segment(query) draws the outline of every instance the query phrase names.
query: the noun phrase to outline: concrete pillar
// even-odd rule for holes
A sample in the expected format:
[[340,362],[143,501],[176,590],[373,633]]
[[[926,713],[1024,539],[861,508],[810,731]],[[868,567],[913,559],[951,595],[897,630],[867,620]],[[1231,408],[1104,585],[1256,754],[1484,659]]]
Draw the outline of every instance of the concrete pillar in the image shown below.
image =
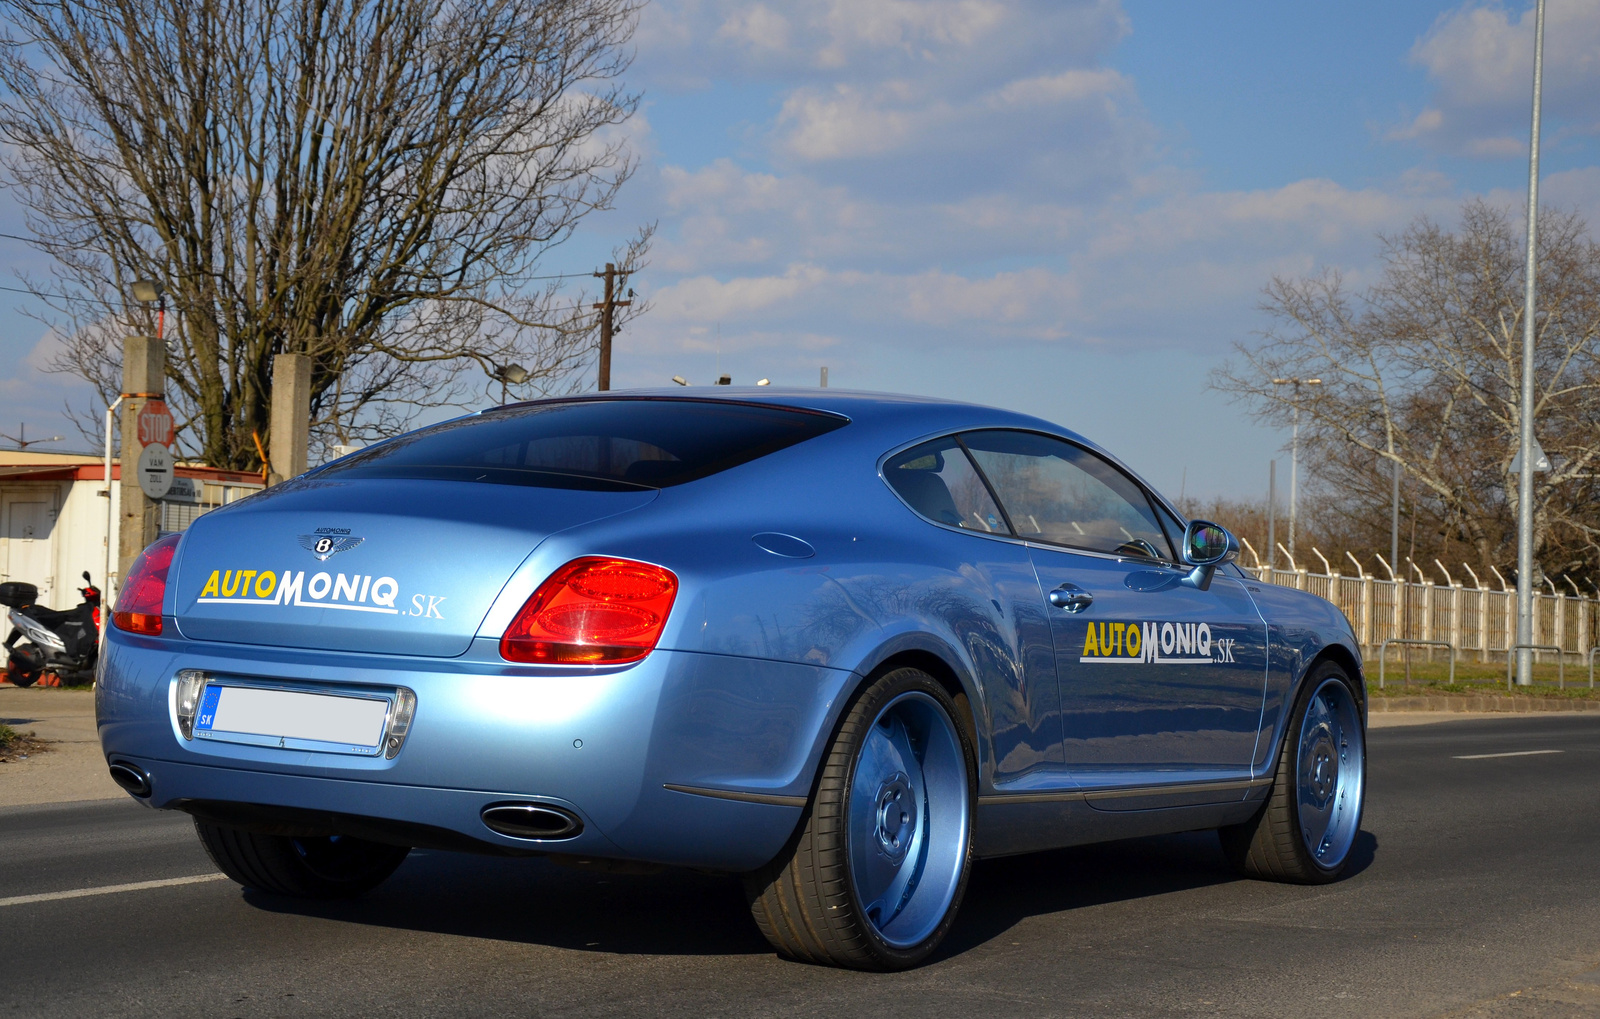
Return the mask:
[[276,484],[305,472],[308,466],[311,372],[311,358],[301,354],[282,354],[274,358],[270,414],[268,455],[270,459],[268,485]]
[[[159,505],[145,496],[139,485],[135,468],[142,448],[137,431],[137,418],[149,397],[127,396],[121,406],[121,479],[119,488],[118,565],[118,580],[126,576],[129,568],[141,551],[156,539],[159,525]],[[129,336],[124,340],[122,389],[124,394],[164,394],[165,346],[161,340],[147,336]]]

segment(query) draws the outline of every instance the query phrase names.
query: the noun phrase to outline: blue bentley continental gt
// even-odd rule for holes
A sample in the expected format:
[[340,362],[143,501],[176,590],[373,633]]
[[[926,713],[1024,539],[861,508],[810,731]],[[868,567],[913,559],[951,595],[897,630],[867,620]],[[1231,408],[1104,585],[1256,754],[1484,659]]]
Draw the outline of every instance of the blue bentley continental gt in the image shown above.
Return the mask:
[[146,805],[188,812],[217,867],[243,886],[287,897],[357,896],[390,876],[412,847],[681,865],[742,875],[759,929],[785,957],[865,969],[900,969],[927,958],[954,922],[974,859],[1166,832],[1216,828],[1227,856],[1245,875],[1304,883],[1331,882],[1345,869],[1363,816],[1366,698],[1357,643],[1346,618],[1326,600],[1254,580],[1235,565],[1237,542],[1222,526],[1187,519],[1103,448],[1044,420],[975,405],[834,390],[717,389],[602,393],[509,405],[421,429],[354,453],[198,520],[145,550],[125,580],[99,662],[97,725],[113,778]]

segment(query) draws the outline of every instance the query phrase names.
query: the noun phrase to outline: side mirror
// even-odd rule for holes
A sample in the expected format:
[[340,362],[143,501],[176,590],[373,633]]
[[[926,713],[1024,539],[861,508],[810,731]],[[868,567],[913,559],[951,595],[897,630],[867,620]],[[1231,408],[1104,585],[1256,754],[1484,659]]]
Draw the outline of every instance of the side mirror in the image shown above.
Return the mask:
[[1190,522],[1183,537],[1181,554],[1184,564],[1195,567],[1181,582],[1202,591],[1208,590],[1217,566],[1237,560],[1240,548],[1237,538],[1220,525],[1207,521],[1195,520]]
[[86,570],[82,572],[82,576],[86,583],[93,583],[89,572]]

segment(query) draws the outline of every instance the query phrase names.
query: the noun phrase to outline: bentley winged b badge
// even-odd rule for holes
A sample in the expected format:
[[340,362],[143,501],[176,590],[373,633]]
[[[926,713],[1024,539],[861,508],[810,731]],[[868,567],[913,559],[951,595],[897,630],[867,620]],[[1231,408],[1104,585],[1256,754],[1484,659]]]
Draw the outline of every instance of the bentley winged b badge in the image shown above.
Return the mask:
[[349,531],[338,531],[331,529],[319,529],[318,533],[298,536],[299,544],[314,555],[318,561],[324,561],[336,554],[355,548],[364,542],[364,538],[350,536]]

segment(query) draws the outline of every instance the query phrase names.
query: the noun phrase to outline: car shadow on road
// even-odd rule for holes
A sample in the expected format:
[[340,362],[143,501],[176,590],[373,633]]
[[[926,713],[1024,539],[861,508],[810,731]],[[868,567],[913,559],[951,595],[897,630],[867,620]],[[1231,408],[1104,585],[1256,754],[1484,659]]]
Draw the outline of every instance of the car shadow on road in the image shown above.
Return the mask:
[[669,955],[760,954],[771,950],[753,925],[738,878],[673,869],[651,874],[628,874],[561,866],[539,858],[502,858],[417,850],[388,882],[359,900],[328,902],[297,900],[247,891],[244,900],[262,910],[426,932],[609,953]]
[[[659,955],[758,955],[772,952],[752,923],[738,879],[675,869],[652,874],[627,874],[560,866],[543,859],[500,858],[418,850],[386,884],[359,900],[328,902],[294,900],[247,890],[243,900],[263,911],[408,930],[598,952]],[[980,862],[974,870],[960,916],[935,960],[959,955],[997,938],[1028,917],[1160,895],[1242,880],[1224,861],[1214,832],[1198,832],[1138,839]],[[1375,859],[1377,838],[1363,831],[1353,849],[1350,877],[1366,869]]]
[[[1028,917],[1174,893],[1245,880],[1225,860],[1215,832],[1198,831],[1097,844],[980,862],[971,877],[960,917],[934,958],[952,957],[995,939]],[[1374,862],[1378,843],[1374,834],[1362,830],[1352,847],[1350,865],[1341,880],[1348,880],[1365,870]]]

